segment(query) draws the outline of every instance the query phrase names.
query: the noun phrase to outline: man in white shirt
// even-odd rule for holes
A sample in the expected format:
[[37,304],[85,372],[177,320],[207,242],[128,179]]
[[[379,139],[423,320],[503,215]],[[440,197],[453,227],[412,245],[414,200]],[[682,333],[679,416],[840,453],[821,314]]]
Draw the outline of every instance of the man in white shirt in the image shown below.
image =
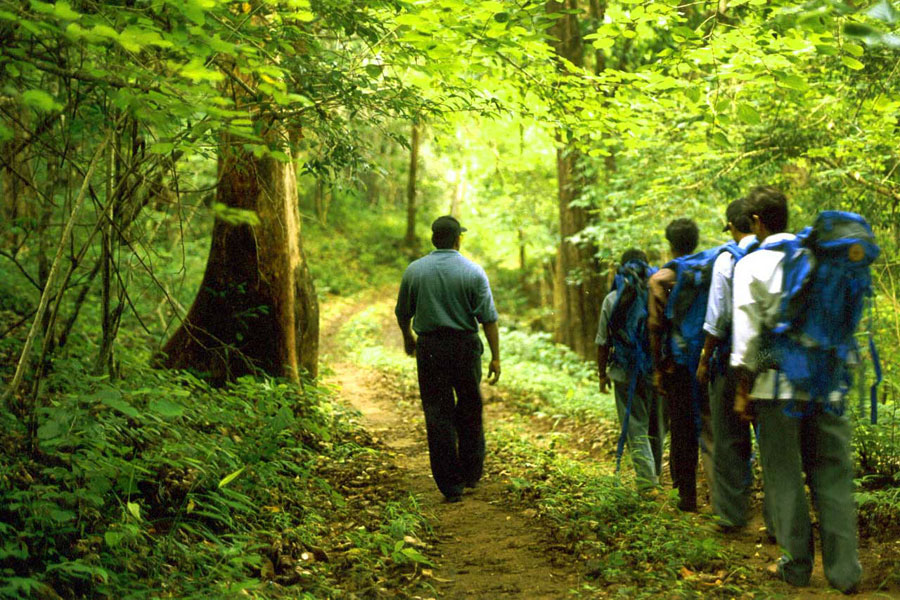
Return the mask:
[[[722,252],[714,263],[704,325],[706,339],[697,373],[697,379],[701,385],[709,385],[710,408],[714,442],[714,473],[712,495],[713,509],[720,520],[719,527],[724,532],[734,531],[746,526],[753,478],[751,466],[752,440],[750,425],[733,411],[736,383],[734,371],[728,365],[731,343],[732,313],[732,279],[736,258],[731,252]],[[759,245],[751,230],[750,215],[746,213],[746,201],[742,198],[730,203],[726,210],[726,225],[723,231],[728,231],[742,253],[748,253]],[[769,510],[764,510],[766,526],[772,536],[774,529]]]
[[783,251],[767,249],[767,245],[794,238],[793,234],[786,233],[788,217],[787,200],[781,192],[771,186],[753,188],[747,198],[753,229],[762,247],[736,264],[733,283],[733,345],[730,363],[737,373],[735,411],[749,419],[752,412],[757,416],[761,460],[774,515],[776,537],[785,554],[771,571],[792,585],[803,586],[808,583],[814,562],[814,542],[804,483],[804,471],[818,515],[825,575],[832,586],[845,593],[855,591],[861,576],[857,545],[856,511],[853,495],[853,469],[850,446],[851,427],[847,418],[826,410],[822,403],[792,411],[792,405],[809,402],[807,395],[795,392],[766,345],[767,334],[775,325],[783,287]]

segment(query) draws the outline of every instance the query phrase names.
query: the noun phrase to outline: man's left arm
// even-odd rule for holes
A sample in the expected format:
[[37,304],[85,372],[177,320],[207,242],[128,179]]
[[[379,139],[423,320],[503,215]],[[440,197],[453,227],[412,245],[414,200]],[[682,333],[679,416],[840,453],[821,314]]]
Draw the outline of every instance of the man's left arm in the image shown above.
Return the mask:
[[729,252],[723,252],[715,261],[712,274],[712,279],[708,295],[707,308],[703,328],[706,335],[696,374],[697,381],[703,385],[709,384],[711,358],[717,348],[724,343],[730,333],[732,296],[731,279],[733,272],[733,260]]
[[665,391],[662,384],[662,352],[663,334],[668,326],[665,316],[665,309],[669,293],[676,279],[676,271],[663,267],[648,279],[648,325],[651,356],[653,367],[653,386],[659,394],[664,395]]
[[485,272],[479,267],[473,289],[475,296],[475,318],[482,324],[491,353],[491,359],[489,366],[487,382],[491,385],[495,385],[500,376],[500,352],[498,320],[499,316],[495,307],[489,281]]
[[491,360],[489,364],[487,384],[492,385],[497,383],[501,373],[500,360],[499,328],[497,321],[483,323],[483,327],[491,353]]

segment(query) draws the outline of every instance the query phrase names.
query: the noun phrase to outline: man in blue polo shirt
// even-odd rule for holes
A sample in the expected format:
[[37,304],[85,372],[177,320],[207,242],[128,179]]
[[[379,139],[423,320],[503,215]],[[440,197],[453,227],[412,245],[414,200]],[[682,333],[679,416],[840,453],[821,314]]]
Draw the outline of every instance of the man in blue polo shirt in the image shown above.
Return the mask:
[[416,356],[419,386],[425,418],[432,474],[439,489],[450,503],[459,501],[464,487],[474,487],[482,474],[485,451],[480,384],[482,372],[481,357],[484,349],[476,328],[482,323],[492,356],[489,366],[488,383],[495,384],[500,375],[498,316],[484,269],[459,254],[461,235],[465,230],[453,216],[441,216],[432,223],[432,242],[436,250],[409,265],[403,275],[395,311],[407,355]]

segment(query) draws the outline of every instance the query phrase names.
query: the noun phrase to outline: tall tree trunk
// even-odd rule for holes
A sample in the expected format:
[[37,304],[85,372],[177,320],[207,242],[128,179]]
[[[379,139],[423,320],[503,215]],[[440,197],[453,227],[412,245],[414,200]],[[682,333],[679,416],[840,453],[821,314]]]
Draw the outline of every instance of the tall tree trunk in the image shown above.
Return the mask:
[[419,144],[420,126],[417,122],[413,122],[411,130],[410,151],[410,158],[406,196],[407,222],[406,232],[404,242],[408,248],[414,249],[418,246],[418,242],[415,231],[416,213],[416,188],[417,168],[419,149]]
[[[0,146],[0,195],[0,217],[5,226],[11,226],[15,221],[33,216],[34,212],[32,207],[34,192],[31,187],[33,176],[30,163],[25,157],[21,149],[22,141],[26,134],[22,124],[29,124],[29,111],[22,109],[15,112],[18,120],[10,119],[14,136]],[[23,235],[9,231],[4,236],[3,242],[5,247],[17,253],[23,240]],[[9,111],[15,111],[16,107],[9,106]]]
[[167,368],[191,368],[208,374],[216,384],[247,374],[265,373],[297,380],[303,370],[312,377],[317,376],[318,328],[318,308],[313,284],[302,249],[294,161],[280,162],[270,157],[257,158],[242,149],[240,141],[225,137],[220,154],[217,200],[229,207],[255,212],[259,219],[258,224],[235,223],[216,218],[206,271],[197,296],[182,325],[163,348],[160,363]]
[[317,176],[315,180],[314,200],[315,204],[315,209],[317,220],[323,225],[327,225],[327,219],[332,193],[331,189],[326,189],[326,185],[324,180],[321,176]]
[[[581,156],[567,131],[559,130],[556,135],[559,218],[560,222],[560,242],[555,273],[554,308],[554,334],[556,341],[565,344],[586,358],[590,358],[594,352],[593,342],[599,318],[599,311],[605,287],[598,273],[593,244],[572,242],[571,237],[583,230],[588,223],[588,215],[584,208],[572,206],[572,202],[580,197],[585,187],[585,179],[580,167]],[[560,73],[568,72],[561,64],[564,59],[579,67],[584,65],[584,52],[578,18],[578,0],[566,0],[562,2],[547,1],[547,13],[558,15],[550,32],[554,49],[560,62]]]

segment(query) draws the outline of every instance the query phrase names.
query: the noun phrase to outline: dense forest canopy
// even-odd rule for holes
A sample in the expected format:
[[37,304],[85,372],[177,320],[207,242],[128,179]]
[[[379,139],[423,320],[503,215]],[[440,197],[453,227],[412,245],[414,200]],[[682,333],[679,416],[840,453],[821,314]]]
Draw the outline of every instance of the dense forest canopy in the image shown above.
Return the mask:
[[[873,225],[883,255],[873,266],[875,292],[866,326],[882,349],[881,424],[856,431],[858,480],[880,490],[900,477],[896,432],[900,329],[900,10],[895,2],[736,0],[687,2],[672,0],[122,0],[117,2],[0,0],[0,387],[4,461],[28,448],[28,466],[0,468],[1,516],[0,597],[56,595],[113,594],[151,576],[123,567],[149,537],[138,504],[165,521],[203,499],[208,521],[153,556],[147,571],[191,557],[190,539],[218,543],[217,526],[240,528],[225,515],[251,500],[224,493],[246,467],[291,447],[283,429],[296,426],[310,456],[332,446],[326,432],[341,420],[320,402],[320,310],[372,289],[394,289],[407,262],[430,249],[428,225],[438,214],[455,214],[469,229],[462,251],[479,259],[492,279],[503,325],[538,342],[517,341],[522,356],[578,364],[549,343],[548,336],[586,359],[592,354],[600,304],[622,250],[641,246],[656,264],[666,259],[665,223],[682,215],[698,221],[703,247],[724,241],[721,229],[725,205],[759,183],[778,185],[791,199],[791,229],[807,225],[823,208],[857,211]],[[94,526],[106,543],[103,566],[74,541]],[[236,441],[229,421],[251,415],[259,403],[255,435]],[[212,430],[228,430],[221,454],[194,455]],[[222,411],[207,418],[184,400],[194,392]],[[174,582],[176,593],[195,593],[213,574]],[[252,548],[234,572],[259,574],[258,551]],[[120,506],[122,520],[102,533],[103,513]],[[22,473],[34,474],[53,494],[41,497]],[[179,419],[192,423],[192,435],[165,433]],[[873,379],[872,360],[862,361],[860,390]],[[895,494],[877,518],[900,515]],[[154,496],[150,480],[180,481]],[[230,403],[226,383],[242,388],[243,400]],[[420,564],[397,546],[395,563]],[[561,392],[567,402],[582,399],[574,386]],[[264,377],[264,387],[254,387],[244,375]]]

